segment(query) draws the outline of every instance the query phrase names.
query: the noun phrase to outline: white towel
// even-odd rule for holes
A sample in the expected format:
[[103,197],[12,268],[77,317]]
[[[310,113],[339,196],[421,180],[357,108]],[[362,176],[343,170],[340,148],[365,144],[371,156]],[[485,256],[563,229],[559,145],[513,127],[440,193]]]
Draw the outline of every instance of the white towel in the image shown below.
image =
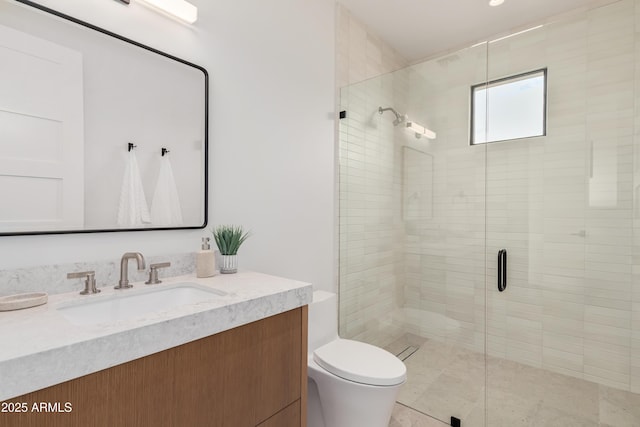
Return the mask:
[[134,150],[128,151],[128,154],[121,189],[118,213],[117,223],[119,227],[140,226],[150,223],[151,220],[145,196],[136,155]]
[[171,164],[169,160],[169,156],[165,155],[161,159],[160,169],[156,186],[151,206],[151,217],[154,225],[169,226],[182,225],[183,221],[179,196],[173,173]]

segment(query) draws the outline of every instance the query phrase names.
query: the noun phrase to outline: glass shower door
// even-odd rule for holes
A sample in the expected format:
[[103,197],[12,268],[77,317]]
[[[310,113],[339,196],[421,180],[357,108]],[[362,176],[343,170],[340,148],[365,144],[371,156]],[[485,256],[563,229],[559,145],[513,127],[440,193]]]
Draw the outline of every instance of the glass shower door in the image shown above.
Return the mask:
[[[638,215],[634,205],[637,170],[634,123],[637,119],[637,51],[635,37],[636,1],[622,1],[572,15],[558,21],[489,44],[489,82],[535,70],[546,69],[546,131],[543,136],[487,142],[487,426],[640,426],[640,366],[638,338],[638,288],[634,281],[635,251],[634,233]],[[486,102],[487,134],[518,120],[496,107],[505,99],[489,90]],[[533,83],[520,85],[519,91],[531,90]]]

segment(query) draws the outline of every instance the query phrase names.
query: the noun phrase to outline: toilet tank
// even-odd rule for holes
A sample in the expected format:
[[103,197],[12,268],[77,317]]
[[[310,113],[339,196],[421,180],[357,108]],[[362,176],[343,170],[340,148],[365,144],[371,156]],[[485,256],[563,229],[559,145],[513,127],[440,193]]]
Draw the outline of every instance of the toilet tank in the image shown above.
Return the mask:
[[338,338],[338,318],[337,295],[334,293],[323,291],[314,291],[312,303],[308,306],[308,352],[312,353],[319,347]]

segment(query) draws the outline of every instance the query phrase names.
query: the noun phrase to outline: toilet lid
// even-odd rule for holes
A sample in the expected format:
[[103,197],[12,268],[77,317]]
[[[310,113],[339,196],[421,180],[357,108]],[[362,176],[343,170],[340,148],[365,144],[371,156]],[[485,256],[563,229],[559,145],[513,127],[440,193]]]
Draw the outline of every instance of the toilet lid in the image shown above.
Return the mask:
[[385,350],[365,343],[344,339],[337,339],[315,350],[313,356],[316,363],[329,372],[344,379],[364,384],[382,386],[391,386],[403,383],[406,378],[406,368],[403,362],[393,355]]

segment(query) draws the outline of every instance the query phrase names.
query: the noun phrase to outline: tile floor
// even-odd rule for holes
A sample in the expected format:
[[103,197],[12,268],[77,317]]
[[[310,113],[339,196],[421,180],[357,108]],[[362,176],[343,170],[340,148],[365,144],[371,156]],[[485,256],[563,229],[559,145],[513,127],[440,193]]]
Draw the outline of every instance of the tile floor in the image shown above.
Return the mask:
[[[409,345],[420,346],[419,350],[405,360],[408,371],[407,382],[400,392],[390,427],[441,427],[447,425],[451,415],[460,418],[464,427],[485,427],[485,390],[488,390],[487,401],[487,427],[549,427],[562,426],[591,427],[640,427],[640,395],[608,387],[591,382],[506,360],[488,357],[485,364],[484,355],[451,345],[444,344],[407,334],[386,348],[394,354],[399,353]],[[488,387],[485,387],[485,365],[487,370]],[[435,419],[448,422],[443,424]]]
[[441,422],[401,404],[396,403],[389,426],[390,427],[446,427],[450,425]]

